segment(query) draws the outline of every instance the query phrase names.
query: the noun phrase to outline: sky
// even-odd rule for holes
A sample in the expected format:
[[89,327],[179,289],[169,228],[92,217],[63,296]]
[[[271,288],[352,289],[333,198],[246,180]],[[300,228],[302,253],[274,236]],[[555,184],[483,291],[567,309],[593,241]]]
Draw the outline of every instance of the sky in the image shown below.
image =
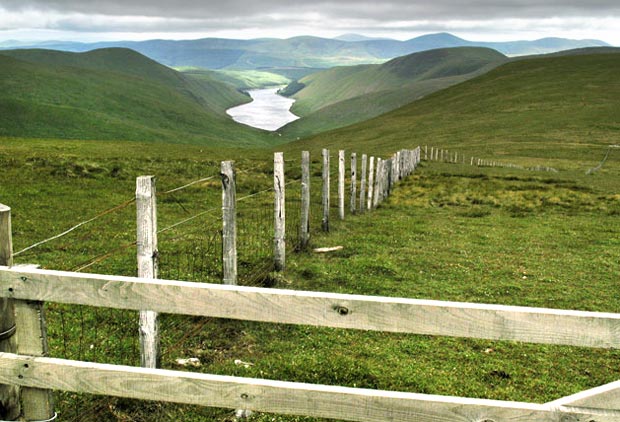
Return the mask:
[[372,37],[387,37],[403,40],[430,33],[448,32],[470,40],[483,41],[531,40],[546,37],[560,37],[576,39],[599,39],[616,46],[620,44],[620,0],[509,0],[505,1],[471,0],[466,2],[454,0],[303,0],[21,0],[0,0],[0,41],[15,40],[25,41],[68,40],[87,42],[111,40],[186,39],[213,37],[246,39],[264,37],[287,38],[300,35],[311,35],[330,38],[347,33],[357,33]]

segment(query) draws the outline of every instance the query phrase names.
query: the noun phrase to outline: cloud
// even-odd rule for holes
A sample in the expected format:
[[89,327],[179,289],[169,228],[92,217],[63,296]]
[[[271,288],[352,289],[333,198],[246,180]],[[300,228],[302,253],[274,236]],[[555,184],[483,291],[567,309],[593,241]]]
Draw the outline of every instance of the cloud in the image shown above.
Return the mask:
[[332,36],[347,32],[359,32],[371,35],[405,38],[429,32],[446,31],[464,35],[511,38],[574,35],[583,38],[597,38],[603,34],[608,36],[606,40],[616,43],[620,42],[615,30],[620,22],[620,2],[603,0],[584,1],[569,0],[542,2],[538,0],[516,0],[508,1],[472,0],[466,3],[455,0],[416,1],[406,0],[339,0],[307,2],[298,0],[217,0],[106,0],[0,0],[0,30],[46,30],[98,34],[136,34],[135,38],[152,34],[175,34],[176,38],[193,35],[239,37],[312,35]]
[[379,21],[402,19],[432,20],[461,19],[528,18],[575,16],[601,16],[620,15],[620,3],[616,0],[569,0],[542,2],[538,0],[512,0],[508,1],[472,0],[465,3],[459,0],[412,1],[408,0],[340,0],[309,2],[305,0],[263,0],[259,1],[241,0],[214,1],[210,0],[136,0],[130,1],[112,0],[2,0],[2,7],[10,11],[40,10],[50,12],[88,14],[119,16],[141,16],[175,18],[230,19],[277,15],[288,19],[298,13],[316,12],[324,18],[330,19],[346,17],[356,19]]

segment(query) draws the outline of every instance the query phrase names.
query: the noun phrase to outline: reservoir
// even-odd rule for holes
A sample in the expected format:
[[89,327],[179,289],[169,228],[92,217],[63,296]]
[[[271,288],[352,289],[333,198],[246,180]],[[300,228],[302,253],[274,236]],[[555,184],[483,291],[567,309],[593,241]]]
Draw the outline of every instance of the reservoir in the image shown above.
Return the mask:
[[289,111],[295,100],[277,94],[279,87],[251,90],[247,91],[253,100],[252,102],[231,108],[225,112],[237,122],[250,126],[270,131],[274,131],[283,126],[300,118]]

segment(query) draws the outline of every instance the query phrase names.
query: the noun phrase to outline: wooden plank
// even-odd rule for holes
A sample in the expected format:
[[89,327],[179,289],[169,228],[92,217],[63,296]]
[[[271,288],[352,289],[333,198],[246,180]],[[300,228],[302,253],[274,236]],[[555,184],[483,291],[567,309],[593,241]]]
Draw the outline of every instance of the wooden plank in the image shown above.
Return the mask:
[[369,163],[368,188],[367,203],[367,210],[371,210],[373,205],[374,180],[375,171],[374,166],[375,157],[371,155]]
[[330,159],[329,150],[323,148],[322,153],[323,162],[322,173],[322,208],[323,212],[322,219],[322,231],[327,232],[329,231],[329,227],[330,197]]
[[223,284],[237,285],[237,249],[236,240],[237,236],[236,199],[236,178],[233,161],[223,161],[221,164],[222,196],[222,254]]
[[338,203],[339,217],[342,221],[345,217],[345,150],[339,150],[338,163]]
[[352,214],[356,212],[357,194],[357,153],[351,153],[351,164],[350,175],[351,179],[350,192],[350,211]]
[[[44,305],[42,302],[32,301],[15,301],[17,334],[18,341],[18,353],[22,355],[37,356],[47,356],[48,352],[47,334]],[[53,392],[49,389],[25,387],[21,390],[22,404],[22,416],[25,420],[32,421],[37,421],[48,420],[54,416],[54,409]]]
[[562,406],[567,407],[594,408],[598,409],[615,410],[620,412],[620,381],[616,381],[608,384],[584,391],[578,393],[570,396],[564,397],[558,400],[548,403],[549,406],[554,407]]
[[281,414],[296,415],[364,422],[434,422],[441,421],[468,422],[495,421],[554,422],[569,420],[595,420],[599,422],[617,421],[617,416],[604,416],[590,409],[575,412],[549,408],[545,405],[525,403],[364,389],[237,377],[110,365],[48,358],[32,358],[11,354],[0,354],[0,381],[17,383],[24,386],[47,387],[59,390],[92,394],[171,402],[177,402],[203,406],[243,409]]
[[308,246],[310,238],[310,190],[311,186],[310,171],[310,153],[307,151],[303,151],[302,156],[301,171],[302,169],[301,190],[301,207],[300,232],[301,250],[306,249]]
[[0,295],[17,299],[77,304],[124,309],[150,309],[160,312],[269,322],[358,329],[501,340],[512,340],[536,343],[608,348],[620,348],[620,314],[481,304],[301,291],[160,280],[145,280],[139,278],[30,269],[20,270],[0,266]]
[[367,154],[362,154],[361,163],[361,176],[360,185],[359,202],[359,206],[358,208],[360,212],[364,212],[365,208],[366,192],[367,174],[368,158]]
[[[2,296],[0,299],[0,333],[4,333],[4,339],[0,339],[0,352],[9,352],[13,353],[17,352],[17,347],[16,338],[14,334],[16,326],[15,321],[15,317],[14,300]],[[13,261],[12,230],[11,225],[11,208],[0,203],[0,265],[5,266],[13,266]],[[21,411],[18,389],[14,386],[0,384],[0,420],[15,420],[20,415]]]
[[[156,185],[155,176],[139,176],[136,181],[137,236],[137,251],[138,277],[150,279],[157,278],[158,269],[157,230]],[[142,367],[154,368],[159,366],[159,351],[160,347],[158,313],[143,308],[139,315],[139,324],[141,363]]]
[[276,271],[283,271],[285,267],[285,190],[284,167],[284,159],[282,151],[274,154],[274,265]]

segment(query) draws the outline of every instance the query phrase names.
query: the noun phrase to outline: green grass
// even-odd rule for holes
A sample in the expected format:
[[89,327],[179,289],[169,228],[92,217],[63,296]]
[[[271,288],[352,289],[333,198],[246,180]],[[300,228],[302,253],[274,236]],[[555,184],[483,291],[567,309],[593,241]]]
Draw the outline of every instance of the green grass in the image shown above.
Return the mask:
[[234,123],[225,113],[225,108],[244,102],[247,98],[230,86],[214,80],[186,78],[181,74],[158,64],[130,50],[112,49],[98,52],[80,54],[51,52],[43,50],[10,52],[14,57],[0,55],[0,112],[0,135],[17,137],[116,140],[145,140],[208,145],[253,146],[273,144],[281,141],[264,132]]
[[[314,215],[312,246],[344,245],[344,250],[330,254],[288,254],[286,274],[277,278],[279,287],[297,289],[612,312],[620,312],[617,257],[620,253],[619,157],[612,156],[602,171],[587,177],[579,171],[554,174],[442,164],[424,164],[412,178],[400,184],[392,197],[374,213],[348,217],[344,222],[333,221],[331,234],[321,235]],[[543,402],[618,379],[618,351],[409,335],[378,333],[164,316],[164,367],[179,369],[173,360],[179,357],[200,357],[203,372],[326,384],[508,400]],[[160,192],[200,177],[217,174],[219,160],[237,156],[242,150],[205,150],[192,146],[180,149],[172,145],[130,143],[121,151],[121,143],[3,139],[0,149],[3,177],[13,183],[1,185],[1,201],[13,207],[14,243],[17,250],[132,197],[136,174],[157,174]],[[136,337],[131,335],[135,314],[49,306],[52,355],[110,362],[135,363]],[[70,269],[99,254],[134,239],[134,211],[132,207],[17,258],[17,262],[36,262],[53,269]],[[231,411],[111,399],[97,411],[97,420],[112,421],[123,413],[137,420],[230,421]],[[170,198],[161,196],[158,206],[161,228],[210,207],[218,208],[220,190],[217,178]],[[269,153],[247,151],[238,161],[240,197],[269,187]],[[172,274],[165,254],[218,227],[211,215],[159,237],[164,274]],[[132,275],[135,267],[133,247],[87,270],[97,272]],[[314,421],[318,419],[258,414],[254,421]],[[299,174],[297,156],[287,153],[289,178]],[[62,395],[61,409],[69,415],[77,399]],[[268,219],[271,210],[268,199],[248,208],[254,214],[264,207]],[[236,358],[253,364],[248,368],[233,364]],[[177,345],[183,334],[195,327],[197,331]],[[97,321],[116,321],[113,325],[97,326]],[[86,327],[99,327],[85,332],[80,326],[85,317]],[[316,195],[319,184],[316,176],[312,183]],[[106,346],[100,339],[119,339]],[[63,345],[61,333],[73,340]],[[313,174],[319,174],[316,155]]]

